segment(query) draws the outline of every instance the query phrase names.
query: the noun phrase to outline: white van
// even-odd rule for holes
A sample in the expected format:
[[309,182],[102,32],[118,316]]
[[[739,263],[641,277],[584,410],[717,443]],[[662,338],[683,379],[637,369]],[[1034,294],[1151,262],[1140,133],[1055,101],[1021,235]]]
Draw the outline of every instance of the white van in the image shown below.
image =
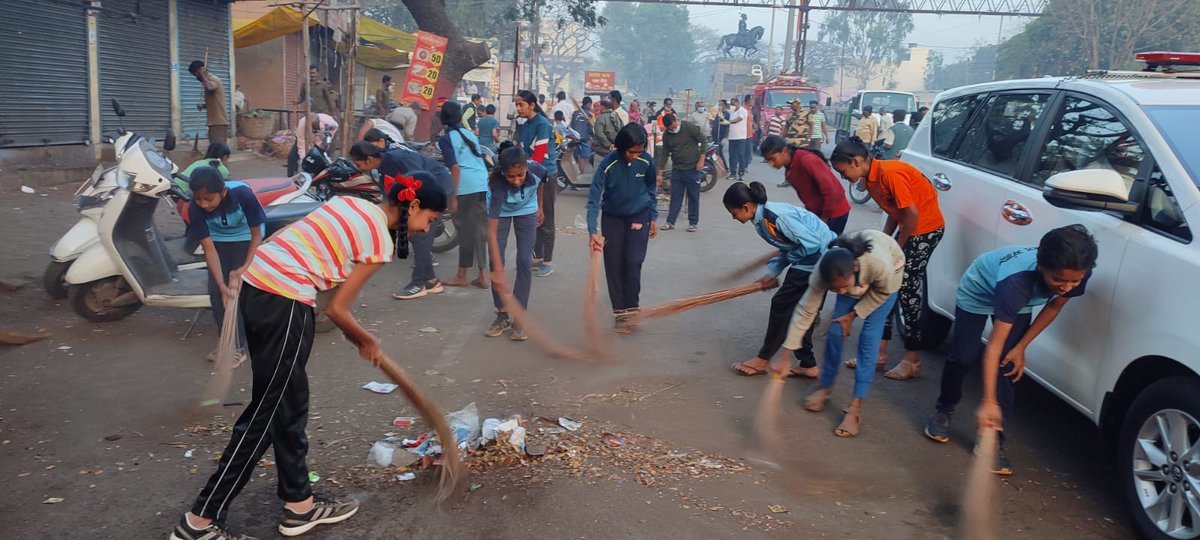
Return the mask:
[[1098,72],[1080,77],[1003,81],[953,89],[940,94],[901,158],[919,168],[939,190],[946,223],[945,236],[930,262],[928,300],[933,311],[952,318],[957,284],[966,267],[981,253],[1005,245],[1037,245],[1041,236],[1052,228],[1081,222],[1097,237],[1100,258],[1085,295],[1071,302],[1058,319],[1027,351],[1027,374],[1093,420],[1116,449],[1120,485],[1141,533],[1148,538],[1200,538],[1200,324],[1200,204],[1200,54],[1143,53],[1149,72]]

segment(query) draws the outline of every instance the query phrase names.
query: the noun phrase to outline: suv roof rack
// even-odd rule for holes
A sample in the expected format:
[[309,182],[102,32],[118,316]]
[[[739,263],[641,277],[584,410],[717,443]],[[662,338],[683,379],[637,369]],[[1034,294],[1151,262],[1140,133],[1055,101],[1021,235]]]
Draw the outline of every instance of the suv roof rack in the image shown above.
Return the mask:
[[1200,79],[1200,70],[1176,72],[1144,71],[1116,70],[1090,70],[1084,75],[1067,78],[1072,79],[1127,79],[1131,78],[1152,79]]

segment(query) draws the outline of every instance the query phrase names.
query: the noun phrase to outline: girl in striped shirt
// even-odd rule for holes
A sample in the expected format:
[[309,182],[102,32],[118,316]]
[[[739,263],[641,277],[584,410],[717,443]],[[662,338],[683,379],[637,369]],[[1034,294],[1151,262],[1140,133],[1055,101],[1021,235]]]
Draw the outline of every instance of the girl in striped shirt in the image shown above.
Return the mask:
[[[407,234],[427,231],[447,207],[447,195],[431,174],[416,171],[411,178],[386,178],[387,196],[379,206],[359,198],[337,197],[260,245],[245,273],[231,275],[230,283],[242,283],[238,303],[245,325],[253,375],[252,400],[239,417],[216,470],[201,491],[189,513],[183,516],[170,538],[178,540],[242,538],[227,532],[213,520],[225,517],[229,504],[256,470],[256,464],[268,448],[273,446],[278,472],[278,493],[285,503],[279,533],[292,537],[323,523],[336,523],[356,513],[359,504],[352,499],[331,500],[313,496],[305,460],[309,444],[305,435],[309,398],[305,368],[313,340],[316,293],[337,287],[324,311],[365,359],[373,361],[382,356],[379,339],[365,330],[353,317],[349,308],[370,277],[392,258],[394,245],[400,258],[407,258]],[[396,231],[399,241],[394,244],[389,231]]]

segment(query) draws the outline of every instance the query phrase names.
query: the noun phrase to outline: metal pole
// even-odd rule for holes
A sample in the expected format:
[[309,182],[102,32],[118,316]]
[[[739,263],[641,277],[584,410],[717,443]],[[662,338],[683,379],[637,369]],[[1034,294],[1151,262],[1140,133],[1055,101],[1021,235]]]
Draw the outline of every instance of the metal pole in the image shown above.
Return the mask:
[[776,9],[774,5],[771,8],[771,15],[770,30],[768,40],[768,63],[766,76],[769,78],[774,70],[774,64],[773,60],[774,54],[774,32],[776,20]]
[[[308,14],[312,11],[306,11],[307,4],[301,4],[301,20],[303,71],[302,81],[303,95],[307,97],[304,101],[303,109],[305,122],[307,124],[311,114],[311,93],[309,73],[311,64],[310,59],[310,43],[308,19]],[[306,153],[306,149],[300,148],[296,148],[302,160]],[[306,126],[306,129],[311,130],[312,126]],[[309,140],[307,133],[305,141]]]
[[787,72],[795,69],[795,65],[792,61],[791,55],[786,54],[793,49],[796,13],[794,8],[795,4],[795,0],[789,0],[788,5],[789,6],[788,13],[787,27],[784,50],[784,59],[783,71]]
[[355,76],[356,64],[356,54],[358,38],[358,24],[360,12],[358,8],[358,0],[353,0],[353,10],[351,16],[350,36],[351,41],[347,57],[347,95],[343,101],[343,122],[341,131],[342,135],[342,152],[347,152],[353,142],[353,136],[358,132],[354,127],[354,104],[357,93]]
[[802,75],[804,75],[805,68],[808,24],[809,16],[808,0],[802,0],[802,6],[797,20],[798,24],[798,37],[796,51],[796,71]]

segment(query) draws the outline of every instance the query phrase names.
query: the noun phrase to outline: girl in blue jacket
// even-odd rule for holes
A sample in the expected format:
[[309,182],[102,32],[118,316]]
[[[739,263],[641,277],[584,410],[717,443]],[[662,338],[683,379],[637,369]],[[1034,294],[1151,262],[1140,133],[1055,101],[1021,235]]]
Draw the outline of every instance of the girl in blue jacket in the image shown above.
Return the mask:
[[[836,235],[816,214],[799,207],[783,203],[768,202],[765,186],[758,182],[744,183],[736,182],[726,192],[722,201],[733,218],[741,223],[752,222],[761,238],[781,252],[768,262],[768,273],[758,280],[764,290],[779,286],[779,290],[773,296],[766,334],[758,355],[751,360],[733,364],[732,368],[738,373],[747,376],[765,374],[770,360],[784,343],[794,309],[808,288],[810,275],[822,254]],[[813,352],[811,326],[803,337],[802,346],[793,353],[800,362],[799,368],[791,370],[789,374],[814,378],[820,373]],[[787,273],[781,285],[778,278],[786,269]]]
[[634,327],[627,323],[638,309],[642,265],[646,256],[649,238],[655,237],[657,232],[656,177],[653,159],[646,153],[647,139],[646,132],[637,125],[627,125],[618,132],[614,144],[616,149],[603,159],[597,167],[589,192],[587,215],[591,249],[603,252],[607,285],[615,319],[615,330],[621,334],[630,334]]

